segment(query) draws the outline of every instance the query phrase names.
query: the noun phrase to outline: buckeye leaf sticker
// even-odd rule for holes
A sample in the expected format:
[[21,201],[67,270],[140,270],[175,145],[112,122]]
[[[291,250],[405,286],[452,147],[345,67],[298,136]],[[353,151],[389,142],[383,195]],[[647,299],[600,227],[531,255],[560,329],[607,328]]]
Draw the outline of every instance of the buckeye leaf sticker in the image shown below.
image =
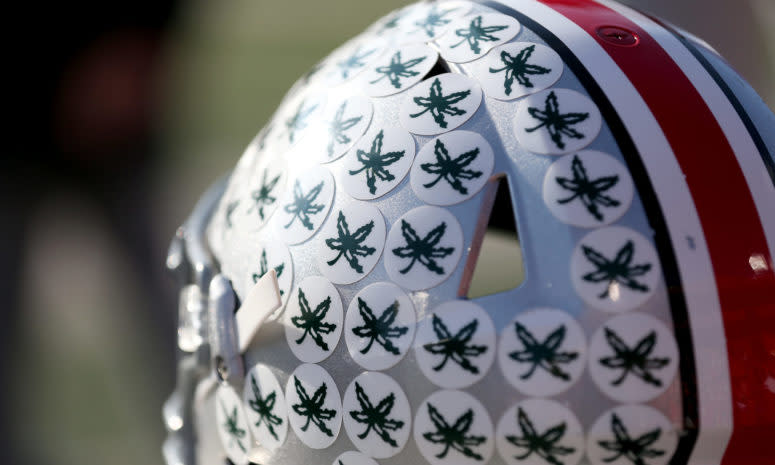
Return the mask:
[[480,83],[486,95],[501,100],[510,100],[515,99],[544,90],[554,84],[563,73],[564,65],[559,55],[550,48],[540,44],[525,42],[513,42],[496,47],[482,60],[474,63],[473,73]]
[[457,63],[469,62],[484,56],[494,47],[509,41],[519,33],[521,26],[517,20],[509,16],[498,13],[481,13],[458,19],[450,27],[450,32],[437,39],[443,57],[449,61]]
[[372,128],[349,152],[344,161],[344,170],[341,182],[345,191],[354,198],[365,200],[375,199],[389,192],[397,186],[409,172],[415,155],[415,142],[411,134],[400,128],[385,126],[378,126]]
[[409,90],[400,111],[399,116],[402,125],[412,133],[424,135],[435,135],[450,131],[458,127],[470,119],[480,106],[482,99],[482,90],[476,82],[462,75],[453,73],[445,73],[430,78]]
[[317,363],[330,356],[338,342],[342,332],[343,312],[341,299],[337,290],[328,280],[319,276],[311,276],[304,279],[291,295],[285,313],[285,332],[287,341],[292,351],[302,362]]
[[494,165],[494,153],[489,143],[480,135],[474,132],[458,130],[440,136],[424,145],[419,152],[411,172],[411,187],[418,197],[429,204],[440,205],[451,205],[471,198],[487,183],[492,173]]
[[405,91],[419,82],[424,78],[437,62],[438,53],[426,45],[422,44],[408,44],[393,49],[374,62],[372,68],[363,75],[362,82],[365,91],[369,96],[380,97],[396,94]]
[[371,204],[356,201],[348,204],[334,213],[320,233],[320,239],[317,256],[318,260],[318,266],[322,273],[333,282],[339,284],[349,284],[357,281],[368,275],[380,258],[385,241],[386,233],[385,221],[377,207]]
[[446,210],[438,207],[423,206],[411,210],[398,219],[391,228],[386,241],[385,266],[388,274],[394,282],[407,289],[420,290],[436,286],[449,277],[456,269],[462,253],[463,237],[462,230],[456,217]]

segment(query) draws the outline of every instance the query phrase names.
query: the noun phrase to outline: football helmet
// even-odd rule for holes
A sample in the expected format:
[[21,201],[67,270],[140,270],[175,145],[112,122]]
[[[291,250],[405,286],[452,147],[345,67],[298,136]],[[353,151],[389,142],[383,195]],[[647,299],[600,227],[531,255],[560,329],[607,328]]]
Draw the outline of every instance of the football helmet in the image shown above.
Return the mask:
[[247,148],[233,171],[205,194],[173,241],[167,265],[181,276],[178,385],[163,412],[170,435],[163,449],[168,464],[376,464],[753,464],[775,463],[771,441],[775,434],[775,276],[772,252],[775,248],[775,117],[756,94],[707,44],[669,24],[608,0],[452,0],[413,4],[386,16],[332,53],[294,84],[275,114]]

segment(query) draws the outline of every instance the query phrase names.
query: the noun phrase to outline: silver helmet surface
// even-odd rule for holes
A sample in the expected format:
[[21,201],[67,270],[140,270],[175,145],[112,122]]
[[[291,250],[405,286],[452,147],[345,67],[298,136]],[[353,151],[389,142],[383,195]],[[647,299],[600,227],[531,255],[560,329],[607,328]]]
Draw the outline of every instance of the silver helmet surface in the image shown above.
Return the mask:
[[774,115],[710,47],[683,31],[609,1],[507,0],[420,2],[392,13],[332,53],[294,84],[275,114],[249,145],[233,172],[206,193],[176,237],[167,263],[188,281],[181,293],[179,343],[181,354],[178,386],[164,409],[170,435],[163,448],[168,464],[510,464],[764,464],[775,459],[765,440],[775,421],[775,395],[769,386],[775,292],[772,251],[775,246]]

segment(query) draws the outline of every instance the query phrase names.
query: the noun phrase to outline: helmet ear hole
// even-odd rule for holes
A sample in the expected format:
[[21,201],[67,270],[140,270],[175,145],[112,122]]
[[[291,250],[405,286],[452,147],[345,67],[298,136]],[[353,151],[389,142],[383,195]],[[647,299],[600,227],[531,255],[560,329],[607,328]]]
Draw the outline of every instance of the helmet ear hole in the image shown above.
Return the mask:
[[435,76],[442,74],[451,72],[450,68],[446,60],[439,56],[436,62],[427,74],[423,77],[423,81]]
[[524,260],[519,236],[509,180],[504,173],[492,177],[484,189],[482,207],[458,294],[460,297],[475,298],[502,292],[517,288],[522,284],[525,278]]

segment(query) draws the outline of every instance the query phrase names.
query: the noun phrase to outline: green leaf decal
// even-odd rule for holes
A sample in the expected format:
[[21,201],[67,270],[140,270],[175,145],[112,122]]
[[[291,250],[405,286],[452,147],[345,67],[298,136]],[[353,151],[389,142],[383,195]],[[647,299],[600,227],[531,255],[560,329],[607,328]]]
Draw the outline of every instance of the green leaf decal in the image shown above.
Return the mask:
[[524,460],[534,453],[550,464],[555,465],[563,465],[565,464],[556,457],[570,454],[574,452],[575,448],[563,447],[556,444],[565,436],[567,426],[565,422],[554,426],[541,433],[537,432],[533,423],[521,407],[518,407],[517,419],[522,435],[518,436],[511,435],[506,436],[506,440],[515,446],[521,449],[525,449],[524,453],[514,457],[518,460]]
[[285,125],[287,132],[289,142],[293,143],[298,132],[306,128],[308,124],[306,120],[313,111],[317,108],[318,104],[316,104],[309,106],[305,106],[307,102],[305,101],[300,103],[293,115],[285,121]]
[[434,444],[441,444],[445,447],[436,457],[442,459],[446,457],[450,449],[454,449],[465,456],[479,461],[483,461],[483,457],[471,448],[482,444],[486,440],[485,436],[467,435],[473,423],[474,415],[472,408],[464,412],[451,426],[446,420],[432,404],[428,402],[428,413],[436,431],[423,433],[422,437]]
[[347,79],[353,71],[366,66],[366,62],[362,61],[377,51],[377,48],[362,52],[363,46],[358,46],[347,58],[336,63],[342,78],[343,79]]
[[433,367],[433,371],[441,371],[449,360],[451,360],[458,364],[461,368],[473,374],[479,374],[479,368],[472,363],[470,359],[480,356],[488,350],[488,347],[484,345],[473,345],[469,344],[478,327],[479,322],[476,318],[461,328],[456,334],[452,335],[442,320],[436,314],[432,314],[432,327],[435,334],[438,339],[438,342],[422,345],[424,349],[432,354],[444,356],[438,365]]
[[226,206],[224,216],[227,230],[233,228],[232,217],[234,213],[238,207],[240,202],[239,200],[234,200],[227,203]]
[[277,440],[280,438],[274,428],[283,424],[283,418],[273,414],[274,407],[276,402],[276,392],[273,391],[263,398],[256,381],[255,376],[251,375],[250,377],[253,399],[249,400],[249,405],[251,409],[257,413],[259,417],[254,426],[259,427],[262,423],[265,424],[270,434]]
[[470,95],[471,89],[444,95],[441,83],[439,78],[435,78],[430,88],[430,93],[428,97],[414,97],[413,102],[424,109],[417,113],[409,115],[412,118],[416,118],[428,112],[430,112],[435,122],[442,128],[447,128],[448,124],[444,115],[454,116],[465,115],[467,111],[453,105],[463,100]]
[[407,326],[393,326],[399,310],[399,304],[397,300],[385,309],[377,319],[372,310],[362,298],[358,297],[358,306],[359,312],[364,322],[363,326],[353,327],[352,332],[357,336],[363,338],[369,338],[369,343],[360,351],[363,355],[369,352],[374,342],[376,342],[380,345],[388,352],[395,355],[400,355],[399,349],[394,345],[390,339],[395,339],[399,338],[407,333],[409,329]]
[[481,14],[472,20],[467,28],[455,30],[455,35],[463,38],[461,41],[451,46],[451,48],[455,48],[465,42],[467,42],[472,52],[476,54],[481,54],[480,42],[494,42],[500,39],[492,34],[507,29],[508,25],[496,26],[482,26],[482,17]]
[[323,407],[327,393],[327,386],[324,381],[316,390],[311,398],[309,396],[299,380],[295,375],[294,378],[294,384],[296,392],[300,400],[299,404],[293,404],[292,408],[295,413],[306,418],[305,424],[301,427],[301,431],[306,432],[312,422],[320,431],[330,437],[333,437],[333,433],[326,424],[325,422],[332,419],[336,416],[336,411],[332,409],[324,409]]
[[280,174],[267,181],[268,170],[264,170],[262,177],[261,186],[252,192],[251,196],[254,202],[250,209],[246,213],[250,213],[256,208],[261,220],[265,219],[264,207],[274,204],[277,199],[272,194],[281,176]]
[[379,35],[391,29],[395,29],[399,23],[407,14],[406,10],[393,13],[387,21],[385,21],[378,32]]
[[511,95],[513,82],[516,79],[519,84],[525,87],[530,88],[535,87],[529,77],[530,75],[541,75],[551,73],[551,69],[527,63],[535,49],[535,45],[531,45],[521,50],[516,56],[512,56],[505,51],[501,51],[500,56],[501,61],[505,66],[502,68],[489,68],[490,73],[497,73],[505,71],[504,87],[506,95]]
[[[259,262],[259,273],[252,273],[252,279],[255,284],[268,272],[268,268],[266,254],[266,249],[263,249],[261,255]],[[275,272],[278,280],[282,274],[284,270],[285,264],[281,263],[274,267]],[[284,290],[280,290],[281,297],[284,293]]]
[[319,213],[325,208],[325,204],[318,204],[314,203],[315,200],[322,191],[325,181],[322,181],[305,194],[302,189],[299,180],[295,180],[293,192],[294,199],[291,203],[284,206],[284,210],[292,216],[291,220],[283,227],[286,229],[290,228],[294,221],[298,218],[304,227],[309,230],[313,230],[314,226],[309,216]]
[[566,145],[562,137],[567,137],[575,139],[582,139],[586,136],[571,127],[582,122],[589,118],[590,114],[588,112],[580,113],[560,113],[559,105],[557,97],[554,91],[551,91],[545,100],[545,105],[543,110],[533,107],[529,107],[527,111],[534,118],[541,123],[533,128],[526,129],[526,132],[531,133],[541,128],[546,128],[550,135],[551,139],[559,149],[564,149]]
[[303,75],[302,80],[305,84],[309,83],[312,77],[313,77],[319,73],[324,67],[324,63],[320,62],[322,63],[318,63],[308,70],[308,72]]
[[461,181],[475,179],[481,177],[483,173],[479,171],[464,169],[476,159],[480,152],[479,147],[461,154],[454,159],[450,156],[446,147],[440,139],[436,139],[434,150],[434,154],[436,158],[436,163],[427,163],[421,164],[421,169],[427,173],[437,175],[435,179],[427,184],[423,184],[424,187],[431,188],[443,179],[455,190],[464,195],[467,195],[468,190]]
[[593,283],[607,282],[606,290],[597,297],[601,299],[607,298],[612,287],[621,284],[634,291],[643,292],[648,292],[650,287],[639,282],[634,278],[647,274],[651,269],[651,264],[630,265],[634,255],[634,244],[632,240],[628,240],[624,246],[619,250],[613,260],[608,259],[595,249],[586,245],[582,245],[582,250],[587,260],[595,266],[596,270],[582,276],[583,280]]
[[328,158],[333,157],[334,153],[334,148],[336,144],[344,145],[350,143],[352,139],[345,133],[363,119],[363,115],[345,119],[344,114],[347,103],[345,100],[339,107],[333,119],[328,124],[328,134],[329,140],[327,148]]
[[635,348],[630,348],[611,328],[605,327],[605,339],[614,352],[614,356],[600,358],[599,362],[607,368],[622,370],[621,375],[610,384],[618,387],[626,378],[631,373],[647,383],[657,387],[662,387],[662,381],[652,374],[652,370],[660,370],[669,364],[670,358],[649,357],[656,345],[657,335],[655,331],[650,332],[636,344]]
[[411,69],[424,61],[427,57],[426,56],[410,59],[405,62],[402,61],[401,55],[401,51],[397,51],[391,58],[389,65],[377,67],[375,71],[383,75],[369,83],[374,84],[386,78],[388,78],[392,85],[397,89],[402,89],[401,79],[412,77],[419,75],[419,71],[412,71]]
[[566,332],[566,325],[561,325],[546,337],[543,342],[539,342],[531,332],[519,322],[515,322],[516,335],[524,347],[524,350],[509,353],[510,358],[520,363],[531,363],[529,369],[519,377],[523,379],[528,379],[532,376],[536,369],[540,367],[553,376],[566,381],[570,381],[570,375],[561,368],[560,364],[569,364],[578,357],[578,352],[560,352],[559,350],[565,338]]
[[302,336],[294,342],[301,345],[308,334],[320,348],[325,351],[329,351],[329,345],[323,340],[323,335],[333,332],[336,328],[336,324],[330,323],[325,323],[324,320],[330,308],[331,301],[331,297],[329,296],[317,305],[314,311],[312,311],[303,290],[299,287],[298,297],[298,301],[301,312],[301,316],[295,316],[291,318],[292,324],[303,331]]
[[621,457],[624,457],[634,465],[648,465],[645,459],[659,457],[665,454],[665,451],[656,449],[651,447],[661,436],[661,428],[657,428],[642,435],[637,438],[631,438],[625,426],[619,417],[614,413],[611,420],[611,429],[614,435],[615,439],[611,441],[602,440],[596,442],[604,449],[615,454],[602,460],[608,463],[616,461]]
[[451,13],[457,10],[459,8],[455,8],[442,11],[438,9],[437,5],[432,5],[425,18],[415,21],[414,25],[423,30],[429,38],[433,38],[436,33],[436,29],[445,25],[451,22],[451,19],[446,17]]
[[445,272],[444,268],[437,264],[436,259],[447,257],[454,252],[454,247],[436,247],[446,232],[446,222],[442,222],[428,233],[425,237],[421,239],[413,228],[406,220],[401,219],[401,232],[407,246],[392,249],[392,253],[401,258],[410,258],[411,260],[407,266],[399,271],[403,275],[409,272],[416,262],[421,263],[426,269],[442,276]]
[[383,144],[384,130],[380,130],[373,141],[369,153],[359,149],[356,152],[357,161],[363,166],[356,170],[349,170],[349,175],[356,175],[365,171],[367,180],[367,185],[371,194],[375,194],[377,189],[376,184],[377,179],[388,182],[393,181],[396,177],[386,168],[401,159],[404,155],[405,151],[396,151],[382,154]]
[[378,404],[374,406],[366,393],[358,382],[355,382],[355,386],[356,398],[360,406],[360,410],[353,410],[349,412],[351,417],[357,422],[366,425],[366,429],[361,433],[356,435],[359,439],[365,439],[372,430],[385,442],[393,447],[398,447],[398,443],[390,436],[390,432],[400,430],[404,425],[404,421],[388,418],[394,407],[396,396],[392,393],[380,400]]
[[597,206],[606,207],[618,207],[621,203],[617,200],[603,193],[612,188],[618,183],[619,179],[618,175],[605,176],[590,180],[587,174],[586,169],[577,154],[574,156],[571,164],[573,179],[569,179],[564,177],[556,177],[556,182],[564,189],[572,192],[572,196],[556,201],[561,204],[566,204],[571,202],[578,198],[583,204],[589,213],[596,219],[601,222],[605,219]]
[[246,431],[238,427],[237,413],[237,406],[234,406],[230,415],[226,406],[221,402],[221,407],[226,418],[226,421],[223,426],[230,437],[230,443],[236,443],[240,449],[245,453],[248,453],[242,442],[246,435]]
[[340,210],[337,221],[337,229],[338,237],[325,239],[325,243],[331,250],[338,251],[338,255],[326,263],[332,267],[342,256],[346,259],[350,267],[358,273],[362,275],[363,269],[359,261],[358,257],[366,257],[375,253],[376,249],[368,246],[362,245],[371,233],[374,227],[374,221],[372,220],[357,229],[354,233],[350,233],[349,226],[342,211]]
[[273,128],[272,124],[266,126],[262,133],[257,145],[259,151],[263,151],[266,145],[266,144],[268,137],[271,133]]

